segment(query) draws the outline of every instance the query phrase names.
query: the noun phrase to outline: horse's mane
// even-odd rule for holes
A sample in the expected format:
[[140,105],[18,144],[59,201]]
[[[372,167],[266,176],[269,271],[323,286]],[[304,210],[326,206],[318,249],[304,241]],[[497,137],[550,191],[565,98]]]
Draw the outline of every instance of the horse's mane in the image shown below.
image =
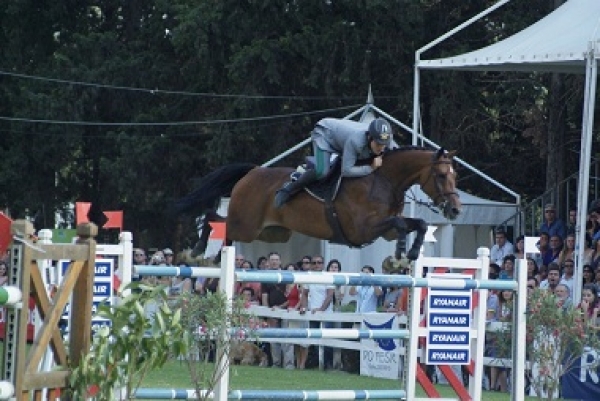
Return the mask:
[[384,153],[384,157],[387,155],[397,153],[411,151],[434,151],[434,149],[429,148],[421,146],[407,145],[406,146],[402,146],[394,149],[389,150]]

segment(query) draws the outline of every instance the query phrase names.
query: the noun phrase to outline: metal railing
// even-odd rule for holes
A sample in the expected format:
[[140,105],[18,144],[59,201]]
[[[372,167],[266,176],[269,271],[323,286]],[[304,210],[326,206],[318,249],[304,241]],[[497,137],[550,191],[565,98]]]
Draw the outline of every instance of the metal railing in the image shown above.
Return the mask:
[[[543,221],[543,211],[546,204],[550,203],[554,204],[557,210],[557,217],[563,220],[568,226],[569,220],[569,211],[573,208],[577,208],[578,176],[580,172],[575,172],[560,182],[550,189],[526,204],[521,206],[519,212],[499,225],[500,227],[513,226],[515,237],[519,235],[532,236],[539,236],[539,228]],[[593,173],[590,177],[589,186],[590,199],[598,199],[600,196],[600,165],[594,160],[591,165]]]

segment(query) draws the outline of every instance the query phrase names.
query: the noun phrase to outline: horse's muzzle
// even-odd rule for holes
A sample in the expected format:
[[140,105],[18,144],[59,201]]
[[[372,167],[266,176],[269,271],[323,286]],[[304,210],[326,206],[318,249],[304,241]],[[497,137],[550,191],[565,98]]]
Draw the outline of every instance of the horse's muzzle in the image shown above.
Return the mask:
[[450,220],[454,220],[457,218],[461,211],[461,206],[460,204],[456,205],[451,202],[445,202],[442,209],[444,217]]

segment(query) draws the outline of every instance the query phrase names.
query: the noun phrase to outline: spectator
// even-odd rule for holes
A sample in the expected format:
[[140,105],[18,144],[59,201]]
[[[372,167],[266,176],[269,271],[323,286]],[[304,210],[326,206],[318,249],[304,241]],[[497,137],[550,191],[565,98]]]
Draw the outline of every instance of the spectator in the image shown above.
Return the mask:
[[538,280],[534,277],[531,277],[527,279],[527,284],[528,296],[534,289],[538,288],[539,284]]
[[524,247],[524,236],[520,234],[515,241],[514,252],[513,256],[514,255],[515,259],[525,259],[526,257]]
[[556,209],[554,205],[550,203],[545,206],[544,211],[544,221],[541,225],[539,231],[542,232],[547,232],[551,237],[555,235],[559,237],[562,241],[566,236],[566,228],[564,222],[556,217]]
[[569,295],[573,293],[574,285],[574,270],[575,264],[573,259],[567,259],[562,266],[563,268],[563,273],[559,284],[563,284],[567,286],[569,290]]
[[[319,312],[333,312],[333,300],[335,289],[334,285],[314,284],[310,284],[303,288],[302,303],[301,313],[308,311],[312,314]],[[324,347],[324,362],[325,369],[332,368],[333,362],[333,351],[331,347]],[[311,260],[312,270],[318,272],[323,271],[324,265],[323,257],[319,255],[315,255]],[[310,328],[319,328],[321,325],[319,321],[310,321]],[[330,328],[331,324],[327,322],[323,322],[324,328]]]
[[570,294],[571,294],[569,287],[566,285],[561,283],[556,286],[554,293],[557,299],[557,307],[561,308],[566,311],[573,306],[572,301]]
[[258,270],[268,270],[268,260],[265,256],[261,256],[257,259],[257,263],[256,265]]
[[133,256],[133,264],[136,265],[146,265],[147,262],[146,255],[145,251],[141,248],[135,248],[133,252],[134,252]]
[[[498,303],[491,321],[510,322],[512,319],[512,310],[513,292],[510,290],[506,290],[501,292],[498,298]],[[491,390],[505,392],[507,391],[507,368],[503,368],[492,366],[490,369],[490,386]],[[502,358],[507,356],[504,355],[500,355],[495,348],[492,353],[494,354],[493,357]]]
[[562,266],[567,259],[575,260],[575,234],[568,234],[564,241],[564,245],[562,249],[559,253],[557,262]]
[[301,270],[304,271],[310,271],[311,269],[311,257],[309,256],[303,256],[301,262]]
[[501,228],[497,228],[495,232],[495,243],[492,247],[490,253],[490,260],[494,263],[501,265],[505,256],[510,255],[514,253],[514,248],[512,244],[507,240],[505,231]]
[[527,275],[528,279],[531,278],[535,278],[539,283],[540,279],[539,268],[534,258],[528,257],[527,260]]
[[[274,308],[287,308],[288,302],[286,295],[286,285],[278,283],[265,283],[262,288],[262,305]],[[271,363],[273,367],[285,367],[284,354],[288,347],[289,349],[289,344],[282,345],[281,343],[271,342],[270,345],[270,349]],[[268,257],[269,265],[269,270],[281,270],[281,260],[280,255],[276,252],[271,252]],[[267,324],[272,328],[282,328],[282,320],[277,318],[267,318]]]
[[[192,286],[192,282],[190,278],[184,278],[180,276],[172,277],[168,291],[169,298],[177,298],[185,293],[190,293]],[[179,265],[181,267],[187,267],[187,264],[184,263]]]
[[550,291],[554,293],[556,287],[560,282],[560,269],[559,265],[555,262],[551,262],[548,268],[548,277],[540,283],[540,289],[545,289]]
[[[345,294],[345,287],[340,285],[341,286],[335,286],[334,297],[333,304],[334,302],[333,309],[335,311],[340,311],[342,302]],[[341,263],[336,259],[331,259],[327,265],[326,271],[332,273],[337,273],[341,272]]]
[[583,288],[582,295],[582,299],[578,307],[581,309],[585,322],[591,327],[596,330],[600,330],[600,322],[598,322],[598,316],[600,312],[600,301],[598,297],[598,290],[596,286],[591,284],[586,284]]
[[546,232],[541,232],[539,236],[539,240],[537,246],[539,251],[539,255],[536,261],[539,267],[546,266],[552,261],[550,260],[552,253],[550,246],[550,235]]
[[577,212],[577,208],[572,206],[569,210],[567,226],[567,235],[571,234],[575,235],[576,234]]
[[550,236],[550,252],[547,252],[544,258],[544,263],[548,266],[550,262],[556,262],[560,264],[558,261],[559,257],[561,251],[563,246],[561,237],[555,234]]
[[515,256],[511,254],[504,257],[502,263],[501,269],[499,277],[502,280],[514,279],[514,274]]
[[[286,297],[288,302],[287,306],[288,310],[299,311],[301,306],[301,301],[302,287],[299,285],[294,283],[286,285]],[[295,356],[296,368],[301,369],[305,369],[306,362],[308,357],[308,345],[305,343],[293,344],[293,349]],[[309,327],[307,321],[301,320],[288,320],[288,328],[304,329]],[[287,269],[295,271],[302,269],[294,264],[288,264]]]
[[499,265],[495,263],[490,263],[489,268],[489,279],[496,279],[498,278],[500,274],[500,270],[501,270]]
[[[237,282],[234,286],[234,293],[240,296],[242,291],[245,287],[249,287],[253,289],[255,299],[259,301],[262,300],[262,284],[259,282]],[[243,255],[236,255],[236,259],[242,259],[239,265],[239,269],[245,271],[252,270],[251,262],[243,259]],[[237,260],[236,263],[237,266]]]
[[256,302],[256,299],[255,294],[253,288],[249,287],[243,287],[240,293],[240,299],[242,299],[247,307]]
[[596,240],[595,242],[594,240],[594,246],[593,250],[590,255],[589,260],[585,261],[596,271],[600,270],[599,269],[600,263],[600,240]]
[[600,269],[595,269],[594,272],[594,283],[599,290],[600,290]]
[[165,248],[162,252],[164,256],[164,261],[165,265],[169,266],[173,266],[174,264],[174,255],[173,251],[169,248]]
[[[354,286],[350,287],[349,294],[352,295],[358,295],[356,309],[356,313],[366,313],[377,312],[378,297],[382,295],[383,291],[380,286],[370,285],[364,286]],[[365,265],[361,271],[364,274],[371,275],[375,274],[373,266]]]
[[583,267],[582,272],[582,286],[584,286],[587,284],[594,284],[594,272],[590,265],[586,263]]
[[245,259],[244,255],[240,254],[237,254],[235,257],[235,267],[236,269],[240,269],[242,264],[245,260]]

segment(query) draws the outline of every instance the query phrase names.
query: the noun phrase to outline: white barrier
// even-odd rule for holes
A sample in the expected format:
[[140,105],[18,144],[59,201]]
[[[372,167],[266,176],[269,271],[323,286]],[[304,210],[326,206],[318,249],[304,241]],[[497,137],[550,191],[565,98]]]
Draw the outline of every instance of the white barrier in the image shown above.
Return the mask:
[[[285,271],[277,272],[253,272],[243,271],[233,272],[233,257],[235,251],[232,247],[224,248],[221,273],[228,278],[221,281],[221,289],[226,291],[228,297],[233,298],[233,274],[238,281],[249,282],[254,281],[276,283],[314,283],[342,285],[397,285],[405,287],[412,287],[409,326],[411,334],[408,356],[409,360],[406,387],[406,399],[415,399],[418,358],[418,339],[427,335],[427,330],[420,327],[420,304],[422,288],[433,288],[451,290],[479,290],[480,302],[486,302],[488,289],[506,289],[526,294],[525,279],[520,280],[520,286],[514,281],[487,280],[489,264],[489,250],[485,248],[478,249],[478,259],[460,259],[421,257],[416,263],[413,273],[415,277],[394,275],[368,275],[349,273],[319,273],[311,274]],[[473,400],[481,399],[481,387],[483,371],[483,355],[485,332],[485,307],[476,307],[474,313],[474,326],[469,328],[471,354],[475,359],[475,371],[469,386],[469,394]],[[449,279],[436,277],[430,278],[422,278],[424,266],[453,269],[474,269],[476,279]],[[163,275],[167,273],[178,273],[190,277],[194,277],[201,272],[200,268],[179,269],[171,271],[163,267],[152,268],[147,266],[139,266],[139,273]],[[524,365],[516,364],[513,370],[513,399],[522,400],[524,385],[520,385],[524,377]],[[525,297],[517,297],[518,303],[516,318],[516,335],[524,345],[524,330],[520,332],[518,328],[524,325]],[[225,377],[219,382],[220,390],[215,392],[216,399],[224,399],[218,393],[227,394],[225,387],[229,377]],[[232,259],[228,264],[227,259]]]

